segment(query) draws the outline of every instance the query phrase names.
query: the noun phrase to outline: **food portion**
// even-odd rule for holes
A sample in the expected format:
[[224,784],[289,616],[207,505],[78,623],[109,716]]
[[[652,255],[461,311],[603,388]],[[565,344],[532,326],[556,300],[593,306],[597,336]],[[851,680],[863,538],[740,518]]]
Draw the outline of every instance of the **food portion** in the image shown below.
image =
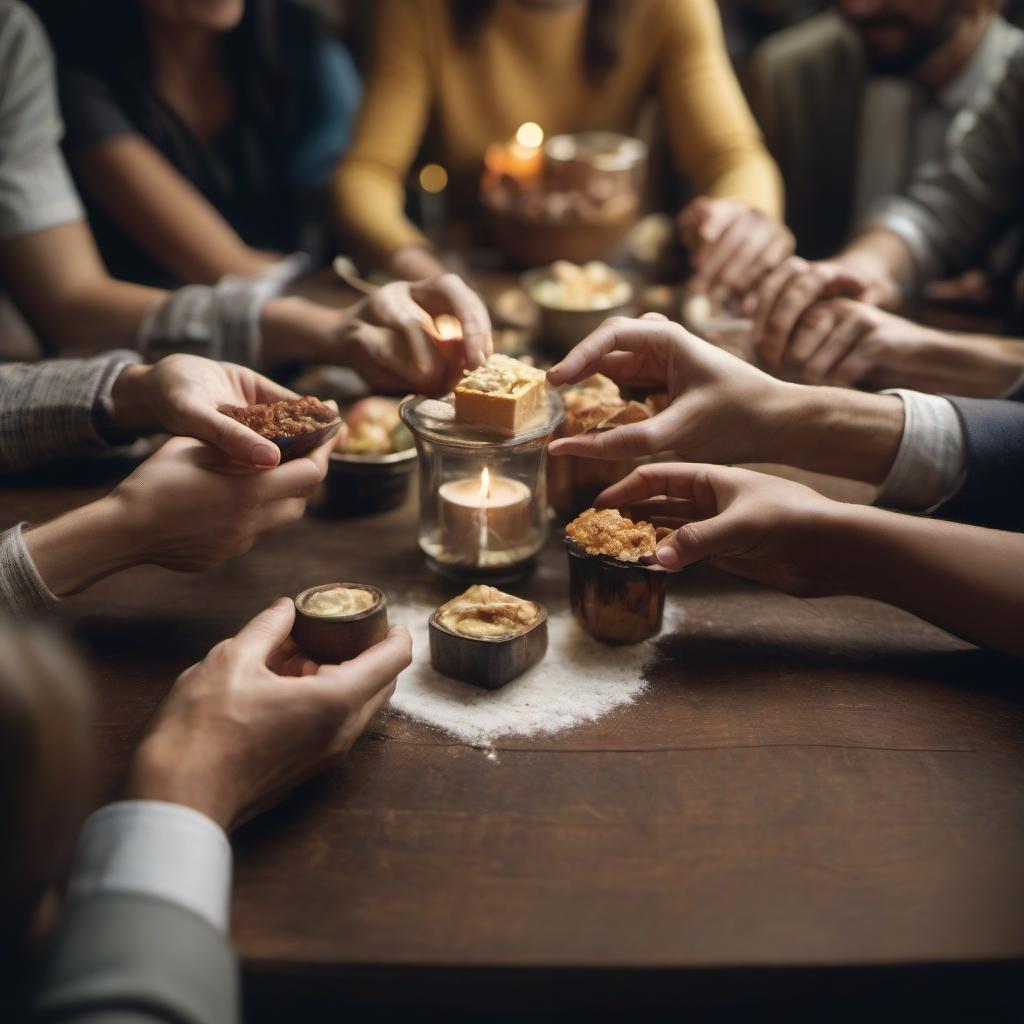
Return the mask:
[[650,404],[623,399],[618,386],[613,381],[601,374],[596,374],[565,390],[562,395],[565,408],[565,418],[562,430],[565,437],[590,431],[649,419],[654,413]]
[[566,536],[579,548],[588,554],[611,557],[624,562],[636,563],[640,558],[654,554],[657,539],[654,525],[645,521],[634,522],[613,509],[598,510],[590,508],[566,526]]
[[558,260],[549,267],[549,276],[537,282],[531,290],[531,297],[541,305],[564,310],[593,311],[606,310],[621,306],[630,301],[633,291],[631,284],[604,262],[592,261],[580,266],[565,260]]
[[463,593],[440,607],[436,615],[437,622],[446,629],[461,636],[477,639],[502,639],[522,634],[535,624],[543,613],[537,604],[505,593],[493,587],[485,585],[473,585]]
[[306,396],[302,398],[271,403],[263,403],[240,407],[224,406],[220,411],[268,439],[297,437],[317,431],[339,419],[337,410],[312,396]]
[[409,449],[413,444],[412,436],[401,422],[399,415],[400,400],[382,397],[369,397],[356,402],[343,418],[344,426],[336,444],[336,450],[343,454],[366,456],[380,456],[392,454]]
[[454,391],[456,418],[463,423],[493,427],[511,435],[517,432],[540,410],[545,399],[546,376],[544,372],[526,363],[501,354],[495,354],[490,357],[485,364],[467,373]]
[[355,587],[338,586],[315,591],[304,598],[300,610],[311,616],[327,618],[336,618],[360,614],[372,608],[378,601],[373,591]]

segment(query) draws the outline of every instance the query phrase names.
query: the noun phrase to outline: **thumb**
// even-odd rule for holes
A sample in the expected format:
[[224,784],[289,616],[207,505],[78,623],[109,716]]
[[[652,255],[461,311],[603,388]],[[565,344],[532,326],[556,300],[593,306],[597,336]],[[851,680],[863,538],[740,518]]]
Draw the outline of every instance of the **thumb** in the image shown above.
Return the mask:
[[289,598],[279,598],[269,607],[256,616],[240,630],[234,639],[233,646],[253,660],[265,663],[276,649],[288,638],[294,622],[295,610],[293,601]]
[[735,550],[742,542],[743,522],[735,512],[727,511],[708,519],[685,524],[661,542],[656,551],[657,562],[667,569],[676,570],[710,557]]
[[276,445],[221,411],[202,405],[189,405],[182,410],[182,429],[195,438],[209,443],[231,458],[253,467],[270,468],[276,466],[280,460],[280,452]]
[[552,441],[548,450],[552,456],[573,455],[608,460],[629,459],[652,454],[659,449],[656,432],[652,426],[654,419],[618,426],[604,431],[581,434]]

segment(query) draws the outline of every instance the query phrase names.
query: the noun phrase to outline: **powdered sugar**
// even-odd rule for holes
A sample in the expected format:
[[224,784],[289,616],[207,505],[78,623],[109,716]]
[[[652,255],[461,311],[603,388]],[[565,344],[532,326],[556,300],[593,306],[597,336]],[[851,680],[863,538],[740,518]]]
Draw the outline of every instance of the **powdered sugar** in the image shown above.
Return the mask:
[[598,719],[613,709],[632,702],[646,686],[642,669],[657,656],[652,642],[620,647],[608,646],[588,636],[566,612],[549,616],[549,649],[545,658],[522,676],[497,691],[487,691],[442,676],[431,668],[427,621],[433,608],[402,606],[390,608],[392,622],[407,626],[414,639],[414,662],[401,676],[390,704],[391,710],[439,729],[468,744],[487,747],[498,737],[552,734]]

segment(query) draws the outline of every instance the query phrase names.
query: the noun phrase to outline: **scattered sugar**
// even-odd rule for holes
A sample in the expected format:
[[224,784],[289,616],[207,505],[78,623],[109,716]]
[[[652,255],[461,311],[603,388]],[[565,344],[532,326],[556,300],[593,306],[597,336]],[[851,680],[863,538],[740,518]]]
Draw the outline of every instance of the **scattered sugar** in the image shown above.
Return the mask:
[[608,646],[588,636],[566,612],[549,616],[549,647],[546,657],[522,676],[496,691],[488,691],[439,675],[430,665],[428,623],[431,607],[392,607],[391,621],[408,627],[414,642],[414,663],[401,675],[390,705],[392,711],[436,728],[474,746],[488,747],[500,736],[550,735],[598,719],[617,707],[633,702],[645,687],[644,666],[657,658],[654,641],[628,646]]

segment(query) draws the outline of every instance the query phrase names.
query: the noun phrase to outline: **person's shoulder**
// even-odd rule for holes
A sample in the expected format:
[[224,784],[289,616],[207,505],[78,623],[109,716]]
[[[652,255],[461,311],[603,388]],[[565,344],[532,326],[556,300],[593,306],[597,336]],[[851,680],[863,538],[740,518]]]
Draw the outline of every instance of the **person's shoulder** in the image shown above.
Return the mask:
[[834,11],[825,11],[770,36],[756,48],[755,59],[763,67],[795,70],[809,65],[828,66],[841,59],[859,59],[860,51],[857,38]]
[[51,56],[48,38],[43,26],[34,12],[27,5],[16,0],[0,0],[0,67],[6,69],[15,61],[33,62],[39,59],[50,60]]

